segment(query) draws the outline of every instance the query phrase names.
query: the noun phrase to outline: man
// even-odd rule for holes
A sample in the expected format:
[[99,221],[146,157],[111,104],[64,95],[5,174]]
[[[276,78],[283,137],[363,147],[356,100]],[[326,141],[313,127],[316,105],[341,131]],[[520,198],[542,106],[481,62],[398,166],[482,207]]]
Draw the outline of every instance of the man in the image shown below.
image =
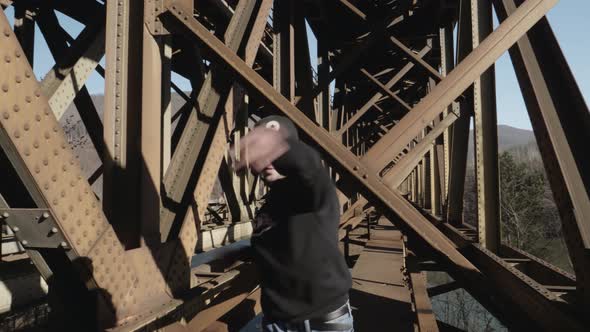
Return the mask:
[[270,116],[261,120],[253,130],[240,141],[240,159],[235,166],[238,170],[248,168],[260,175],[270,189],[266,197],[265,203],[257,215],[251,242],[261,279],[263,319],[263,331],[272,332],[295,331],[353,331],[351,310],[348,301],[348,293],[351,286],[351,277],[345,261],[338,248],[339,203],[334,186],[316,151],[299,140],[296,128],[289,119],[279,116]]

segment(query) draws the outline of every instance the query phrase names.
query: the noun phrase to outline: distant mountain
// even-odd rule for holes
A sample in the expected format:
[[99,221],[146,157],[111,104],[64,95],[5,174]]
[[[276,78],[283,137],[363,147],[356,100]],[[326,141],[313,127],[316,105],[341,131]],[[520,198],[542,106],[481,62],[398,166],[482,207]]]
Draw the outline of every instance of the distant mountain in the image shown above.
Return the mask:
[[[522,149],[522,147],[527,146],[527,150],[535,150],[538,155],[538,150],[533,131],[529,130],[516,128],[506,125],[498,125],[498,149],[499,153],[506,151],[514,152],[515,149]],[[468,152],[468,158],[469,162],[472,162],[474,157],[473,130],[471,130],[469,135]],[[536,152],[530,152],[534,154]]]

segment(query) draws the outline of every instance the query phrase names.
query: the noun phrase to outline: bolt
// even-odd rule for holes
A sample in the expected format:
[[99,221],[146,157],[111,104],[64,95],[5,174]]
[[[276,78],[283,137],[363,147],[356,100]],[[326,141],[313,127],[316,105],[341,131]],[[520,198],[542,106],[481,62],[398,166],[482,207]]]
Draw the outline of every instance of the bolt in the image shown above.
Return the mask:
[[42,215],[43,218],[46,219],[50,217],[48,216],[50,216],[48,212],[44,212]]
[[20,231],[19,227],[16,226],[12,228],[13,232],[15,232],[15,233]]
[[8,218],[10,215],[6,212],[5,211],[2,215],[3,218]]
[[28,246],[28,241],[27,240],[23,240],[22,243],[22,245],[26,246],[27,244]]
[[60,244],[61,247],[63,248],[67,248],[67,243],[64,241],[63,240]]
[[54,234],[58,232],[58,229],[55,227],[54,226],[51,230],[51,234],[52,233]]

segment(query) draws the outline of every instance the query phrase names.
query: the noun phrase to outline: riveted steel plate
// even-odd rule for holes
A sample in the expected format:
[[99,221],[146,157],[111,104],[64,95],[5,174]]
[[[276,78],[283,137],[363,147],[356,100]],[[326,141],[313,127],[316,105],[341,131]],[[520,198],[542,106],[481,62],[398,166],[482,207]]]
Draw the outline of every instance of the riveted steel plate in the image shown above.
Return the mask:
[[0,122],[4,137],[8,138],[8,143],[30,172],[32,181],[42,194],[43,198],[72,249],[71,257],[80,256],[88,256],[92,261],[93,276],[97,286],[108,292],[117,311],[124,313],[127,309],[127,292],[136,276],[130,264],[125,263],[122,246],[104,216],[101,206],[81,171],[80,166],[71,149],[60,126],[50,108],[47,99],[43,94],[28,62],[3,12],[0,16],[0,70],[2,74],[0,85]]
[[164,278],[165,270],[162,270],[156,262],[162,258],[158,251],[152,252],[150,248],[146,247],[140,247],[126,252],[127,260],[137,272],[137,277],[134,281],[132,286],[129,291],[128,296],[129,300],[134,312],[142,312],[142,308],[152,305],[166,302],[172,299],[166,292],[166,286]]
[[46,209],[0,209],[0,218],[8,224],[12,229],[15,235],[25,248],[56,248],[61,247],[65,249],[70,248],[67,243],[53,216]]
[[49,99],[49,104],[57,119],[61,118],[69,106],[75,98],[77,93],[89,78],[96,68],[105,51],[105,30],[100,30],[95,39],[90,46],[77,61],[74,66],[65,70],[61,69],[56,65],[43,79],[41,83],[43,92]]

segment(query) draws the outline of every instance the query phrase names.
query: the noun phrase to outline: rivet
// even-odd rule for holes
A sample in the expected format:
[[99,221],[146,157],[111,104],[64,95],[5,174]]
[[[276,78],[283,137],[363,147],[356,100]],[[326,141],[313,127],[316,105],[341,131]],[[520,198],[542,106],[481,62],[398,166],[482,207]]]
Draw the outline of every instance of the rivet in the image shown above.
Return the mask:
[[61,247],[66,248],[67,248],[67,243],[64,241],[63,240],[60,244]]
[[32,102],[32,98],[29,96],[27,96],[26,95],[25,100],[27,103],[31,103]]
[[33,146],[35,149],[39,148],[39,144],[36,140],[33,144]]
[[48,166],[48,161],[49,160],[45,159],[44,158],[43,163],[45,166]]
[[10,32],[9,29],[4,29],[4,33],[5,37],[9,37],[10,36]]
[[24,152],[25,156],[29,156],[30,154],[30,149],[29,148],[25,148]]
[[56,182],[57,178],[56,174],[55,176],[54,174],[51,179],[52,179],[53,182]]
[[58,130],[57,126],[54,126],[53,129],[53,131],[57,133],[58,131]]
[[368,175],[367,174],[363,174],[362,178],[363,176],[363,179],[367,179],[368,177]]
[[3,115],[4,119],[9,119],[10,116],[9,113],[5,111],[4,113],[3,111]]
[[30,78],[31,76],[31,75],[30,71],[26,70],[25,72],[25,76],[26,78]]
[[58,232],[58,229],[55,227],[54,226],[51,230],[51,234],[52,233],[54,234]]
[[27,240],[23,240],[22,243],[22,245],[26,246],[27,244],[28,246],[28,241]]
[[21,137],[20,136],[20,133],[17,129],[14,133],[14,137],[17,138]]
[[3,219],[4,218],[8,218],[10,216],[9,213],[5,212],[2,214]]
[[38,113],[35,117],[36,121],[39,122],[41,121],[41,117]]
[[13,111],[15,112],[19,112],[20,111],[20,107],[19,106],[15,104],[13,107]]
[[6,93],[6,91],[7,93],[9,89],[8,84],[4,83],[2,86],[2,91]]
[[19,227],[17,226],[16,226],[12,228],[13,232],[15,232],[15,233],[20,231]]
[[18,58],[22,57],[21,56],[21,54],[19,50],[16,50],[15,52],[15,56]]
[[44,187],[45,190],[49,190],[49,185],[50,184],[46,183],[45,182]]
[[61,195],[62,198],[65,197],[66,194],[64,190],[63,192],[62,190]]
[[21,77],[17,75],[15,78],[16,83],[21,83],[22,82],[22,78]]
[[354,166],[353,169],[354,171],[358,171],[359,167],[358,166]]
[[40,97],[41,95],[41,91],[40,90],[36,90],[34,93],[36,97]]
[[48,139],[50,138],[50,134],[47,132],[46,131],[44,136],[47,140]]
[[27,131],[30,129],[30,125],[27,123],[25,123],[23,127],[24,130]]
[[5,55],[4,59],[6,63],[10,63],[11,61],[11,57],[9,55]]

